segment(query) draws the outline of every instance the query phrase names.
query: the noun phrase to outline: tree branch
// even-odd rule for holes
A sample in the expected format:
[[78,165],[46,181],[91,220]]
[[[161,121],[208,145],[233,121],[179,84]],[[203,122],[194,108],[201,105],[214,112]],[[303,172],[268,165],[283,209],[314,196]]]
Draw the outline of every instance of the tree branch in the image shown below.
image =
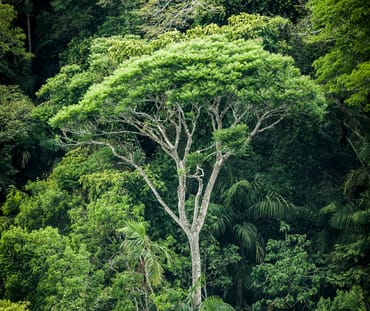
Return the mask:
[[132,157],[130,158],[118,153],[115,147],[111,144],[107,142],[103,141],[99,141],[91,140],[90,142],[93,144],[99,145],[103,145],[108,146],[111,150],[114,156],[122,160],[136,169],[143,178],[146,183],[149,187],[156,198],[160,204],[166,212],[184,231],[188,230],[180,220],[178,216],[174,213],[164,201],[151,180],[142,167],[138,165],[134,162]]

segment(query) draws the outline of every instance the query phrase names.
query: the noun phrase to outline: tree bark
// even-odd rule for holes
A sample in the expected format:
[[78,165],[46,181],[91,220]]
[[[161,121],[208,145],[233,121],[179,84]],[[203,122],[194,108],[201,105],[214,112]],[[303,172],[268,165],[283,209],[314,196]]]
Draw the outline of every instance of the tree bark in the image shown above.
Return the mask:
[[201,285],[200,281],[201,273],[201,261],[199,241],[199,236],[200,232],[192,232],[188,234],[188,238],[190,247],[191,254],[192,270],[192,277],[193,299],[193,306],[194,310],[198,310],[202,301],[201,292]]

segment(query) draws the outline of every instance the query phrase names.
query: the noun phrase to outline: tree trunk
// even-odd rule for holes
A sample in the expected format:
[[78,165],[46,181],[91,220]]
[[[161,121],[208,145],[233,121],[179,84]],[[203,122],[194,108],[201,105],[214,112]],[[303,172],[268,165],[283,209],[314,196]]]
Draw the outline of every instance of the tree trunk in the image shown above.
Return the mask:
[[31,53],[32,53],[32,47],[31,32],[31,28],[30,15],[28,14],[26,14],[27,22],[27,31],[28,47],[28,52]]
[[202,300],[201,293],[201,285],[200,281],[201,273],[201,260],[199,242],[199,232],[191,232],[188,236],[191,254],[192,270],[192,280],[193,296],[193,300],[194,310],[198,310],[200,306]]

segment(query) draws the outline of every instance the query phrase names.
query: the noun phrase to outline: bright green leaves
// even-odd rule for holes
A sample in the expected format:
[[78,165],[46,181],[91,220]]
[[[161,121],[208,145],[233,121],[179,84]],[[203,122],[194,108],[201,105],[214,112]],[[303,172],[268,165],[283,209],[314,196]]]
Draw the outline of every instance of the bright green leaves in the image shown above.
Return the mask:
[[344,85],[344,86],[351,95],[345,101],[348,105],[355,106],[361,106],[365,103],[367,103],[364,108],[365,111],[370,111],[370,102],[369,104],[368,99],[370,91],[368,86],[370,82],[370,61],[368,61],[358,65],[349,75],[344,75],[337,80]]
[[109,77],[100,84],[91,87],[79,104],[61,110],[50,122],[55,126],[62,126],[75,121],[79,122],[97,114],[108,116],[119,113],[125,114],[125,108],[143,107],[149,102],[163,104],[178,104],[189,107],[184,111],[189,112],[192,105],[203,107],[217,98],[221,98],[227,103],[238,102],[239,109],[248,109],[248,103],[258,104],[265,108],[282,105],[287,108],[296,105],[304,105],[306,100],[310,100],[311,107],[321,100],[310,81],[300,78],[299,73],[291,66],[292,61],[288,58],[267,53],[256,43],[242,40],[230,41],[223,37],[217,36],[202,39],[198,39],[171,45],[150,55],[127,61]]
[[30,100],[24,95],[18,87],[0,85],[0,129],[1,127],[0,136],[0,145],[19,142],[27,139],[30,135],[29,130],[32,123],[31,111],[34,107]]
[[313,38],[316,42],[330,42],[331,46],[328,53],[316,60],[313,64],[317,72],[318,80],[326,86],[330,93],[333,93],[340,98],[346,99],[347,104],[355,105],[367,111],[370,109],[369,105],[369,66],[368,66],[370,51],[368,43],[370,35],[370,29],[368,21],[370,17],[366,1],[356,0],[337,1],[331,0],[313,0],[309,2],[312,10],[312,20],[315,27],[320,30]]
[[[147,54],[151,54],[155,51],[165,47],[172,43],[178,42],[182,42],[201,37],[206,37],[217,34],[226,36],[230,41],[240,39],[258,39],[260,42],[263,37],[265,48],[270,51],[276,51],[280,52],[285,51],[286,47],[285,38],[282,33],[287,26],[287,20],[279,18],[271,18],[245,14],[244,13],[229,19],[229,24],[221,27],[212,24],[204,27],[197,27],[190,30],[186,33],[181,33],[178,31],[173,31],[165,33],[150,41],[140,39],[134,36],[129,36],[123,37],[115,36],[108,38],[99,38],[92,40],[90,48],[90,54],[88,58],[88,71],[81,75],[79,70],[72,73],[71,69],[75,70],[75,65],[63,67],[60,73],[54,78],[50,79],[44,87],[39,91],[39,95],[42,101],[47,101],[48,105],[58,103],[57,109],[65,105],[75,104],[79,98],[80,91],[95,82],[101,81],[104,76],[110,75],[119,64],[130,58]],[[60,94],[69,94],[63,97],[53,93],[53,89]],[[215,75],[218,71],[214,71],[209,74]],[[184,47],[179,53],[184,53]],[[77,77],[71,78],[71,73]],[[58,80],[63,83],[58,85]],[[234,82],[237,76],[233,77]]]
[[218,131],[213,132],[213,137],[215,141],[221,143],[224,147],[226,152],[240,153],[240,152],[244,153],[243,150],[246,145],[248,136],[247,131],[247,126],[244,124],[240,124],[226,129],[216,130]]
[[320,298],[320,300],[315,311],[344,311],[348,310],[359,311],[367,311],[366,304],[364,297],[364,293],[361,287],[357,286],[353,286],[350,290],[346,291],[341,290],[337,290],[336,295],[334,299],[326,298]]
[[284,241],[269,240],[266,247],[266,251],[265,262],[254,267],[251,276],[251,287],[257,290],[262,294],[261,299],[253,305],[252,310],[265,310],[269,306],[273,306],[275,310],[285,310],[300,306],[300,308],[309,307],[313,305],[311,300],[318,292],[322,276],[318,268],[312,261],[308,255],[307,249],[310,244],[303,235],[288,235]]
[[3,233],[0,242],[0,270],[2,277],[2,281],[0,289],[4,297],[16,301],[20,299],[26,299],[31,302],[32,310],[50,310],[54,308],[67,311],[75,308],[89,310],[93,302],[98,297],[94,294],[98,291],[102,276],[101,272],[92,270],[92,265],[89,261],[89,254],[83,245],[75,249],[70,244],[69,239],[60,235],[56,229],[49,227],[29,232],[17,227],[12,227],[11,229]]
[[46,299],[44,308],[54,309],[66,311],[73,309],[77,309],[86,310],[91,309],[97,299],[103,277],[103,271],[93,271],[94,267],[89,260],[89,254],[86,250],[84,245],[81,245],[77,251],[74,251],[68,244],[62,252],[55,254],[47,258],[46,262],[48,266],[46,277],[38,283],[38,291],[49,294]]
[[2,300],[4,299],[0,300],[0,309],[6,311],[26,311],[30,309],[28,309],[29,303],[27,302],[20,302],[14,303],[9,300]]
[[48,226],[52,226],[60,228],[61,231],[65,230],[68,226],[69,222],[67,211],[78,202],[77,198],[73,198],[64,190],[60,188],[51,180],[47,181],[38,181],[30,183],[26,186],[26,190],[33,194],[30,196],[26,196],[23,201],[19,205],[19,212],[15,218],[15,223],[20,226],[29,230],[37,229]]
[[226,303],[220,298],[216,296],[213,296],[209,297],[201,304],[200,311],[234,311],[235,309],[230,305]]
[[45,264],[48,257],[62,251],[65,245],[65,240],[58,234],[57,230],[50,227],[29,233],[20,228],[14,227],[9,230],[2,233],[0,244],[0,273],[2,276],[1,290],[5,298],[15,301],[22,299],[26,299],[33,302],[36,297],[41,298],[37,292],[37,285],[39,280],[44,277],[47,268]]
[[59,74],[52,78],[48,79],[47,83],[43,85],[37,94],[40,100],[44,103],[36,108],[34,114],[42,120],[46,121],[62,107],[70,104],[71,103],[77,103],[83,93],[84,94],[93,81],[93,74],[83,73],[80,65],[69,65],[62,68]]
[[145,21],[141,27],[148,37],[152,37],[170,30],[177,29],[183,30],[188,28],[193,24],[198,24],[203,20],[209,20],[213,18],[223,16],[223,8],[219,1],[215,0],[208,0],[188,1],[186,2],[178,0],[165,1],[157,0],[144,1],[145,2],[137,12],[138,15]]
[[[115,230],[125,225],[128,220],[142,220],[144,206],[128,195],[138,195],[138,188],[143,194],[142,183],[135,174],[123,173],[113,169],[113,165],[107,156],[104,148],[94,152],[85,147],[71,151],[56,167],[49,178],[28,183],[26,187],[27,193],[14,189],[8,196],[8,200],[2,207],[2,212],[9,218],[8,222],[2,221],[0,248],[0,272],[2,279],[0,286],[2,297],[16,300],[30,300],[32,309],[47,310],[70,310],[76,308],[83,310],[91,310],[98,304],[111,299],[105,295],[110,290],[107,284],[114,275],[112,268],[122,270],[122,263],[126,262],[127,256],[119,251],[123,236]],[[104,292],[102,289],[104,283],[106,287]]]
[[287,36],[290,25],[288,20],[278,16],[272,18],[264,16],[242,13],[238,15],[232,16],[228,19],[228,25],[221,27],[221,31],[231,38],[235,39],[239,38],[250,39],[258,39],[262,41],[265,49],[271,52],[278,52],[282,53],[287,52],[288,48],[287,40]]

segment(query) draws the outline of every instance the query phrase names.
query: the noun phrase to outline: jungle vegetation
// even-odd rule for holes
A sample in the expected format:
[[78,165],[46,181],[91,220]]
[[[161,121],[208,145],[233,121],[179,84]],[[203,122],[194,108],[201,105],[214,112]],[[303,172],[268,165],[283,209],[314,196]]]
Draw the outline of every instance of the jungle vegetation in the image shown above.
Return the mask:
[[186,0],[80,0],[2,0],[0,7],[0,310],[38,311],[43,310],[155,311],[186,310],[263,310],[361,311],[370,310],[370,45],[370,11],[365,0]]

